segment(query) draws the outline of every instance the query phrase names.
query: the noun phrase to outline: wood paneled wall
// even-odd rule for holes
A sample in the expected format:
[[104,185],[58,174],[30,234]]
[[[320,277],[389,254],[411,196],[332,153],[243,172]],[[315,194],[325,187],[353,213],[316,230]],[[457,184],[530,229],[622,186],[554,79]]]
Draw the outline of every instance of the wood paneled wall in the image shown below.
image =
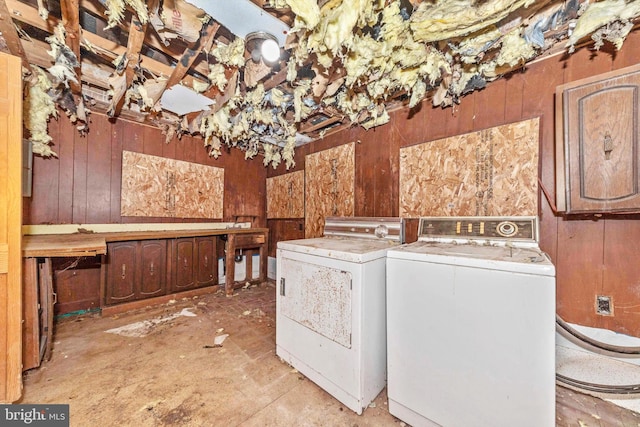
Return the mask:
[[151,222],[211,222],[220,220],[205,219],[138,217],[124,217],[120,215],[121,174],[122,170],[122,151],[125,150],[218,167],[225,168],[225,180],[223,210],[223,221],[252,221],[255,226],[262,227],[266,226],[266,169],[262,164],[261,157],[251,161],[245,161],[243,152],[235,148],[224,152],[218,159],[210,158],[201,138],[191,137],[175,138],[167,144],[164,136],[159,129],[123,120],[110,121],[106,116],[92,113],[89,134],[81,136],[67,118],[62,117],[49,123],[49,132],[53,139],[53,150],[58,153],[58,158],[35,157],[33,167],[33,197],[24,199],[24,224],[77,224]]
[[[555,190],[555,90],[558,85],[632,65],[640,59],[640,30],[630,34],[621,50],[616,53],[610,45],[598,52],[583,47],[570,56],[560,55],[542,59],[461,99],[461,104],[448,108],[434,108],[425,102],[415,111],[398,111],[393,113],[389,124],[367,131],[354,127],[301,147],[296,152],[296,169],[304,169],[304,155],[356,140],[356,165],[355,216],[397,216],[399,208],[399,149],[403,147],[540,116],[540,179],[553,199]],[[539,214],[541,221],[541,248],[550,255],[557,268],[557,311],[565,320],[585,325],[604,328],[640,337],[640,215],[615,218],[597,219],[593,218],[571,219],[555,214],[544,196],[540,193]],[[270,256],[274,256],[277,241],[301,237],[294,223],[268,220],[270,230]],[[611,295],[615,314],[609,317],[595,314],[595,299],[597,295]],[[414,241],[417,235],[417,221],[412,220],[407,223],[407,240]],[[269,172],[269,177],[285,173],[283,166]]]

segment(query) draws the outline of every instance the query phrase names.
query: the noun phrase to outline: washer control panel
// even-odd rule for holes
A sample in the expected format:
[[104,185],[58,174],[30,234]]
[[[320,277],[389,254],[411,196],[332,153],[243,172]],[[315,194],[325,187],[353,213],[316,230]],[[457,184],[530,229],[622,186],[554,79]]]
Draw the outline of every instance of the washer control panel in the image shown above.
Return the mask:
[[418,233],[418,238],[443,238],[477,240],[508,240],[538,242],[538,221],[537,217],[528,216],[516,217],[464,217],[424,217],[420,218]]

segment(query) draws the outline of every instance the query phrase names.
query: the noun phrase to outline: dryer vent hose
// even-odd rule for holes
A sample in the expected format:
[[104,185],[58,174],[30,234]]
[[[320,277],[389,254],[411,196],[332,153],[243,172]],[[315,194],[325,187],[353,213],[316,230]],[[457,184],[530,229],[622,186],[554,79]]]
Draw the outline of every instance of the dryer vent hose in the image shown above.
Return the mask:
[[[640,355],[640,347],[633,347],[619,346],[599,341],[592,338],[580,332],[573,328],[558,315],[556,313],[556,319],[557,331],[566,338],[575,343],[585,348],[584,344],[588,345],[587,349],[592,350],[596,349],[601,351],[595,351],[602,354],[606,354],[619,357],[622,355]],[[576,342],[577,338],[580,342]]]
[[[631,347],[619,346],[599,341],[592,338],[580,332],[573,328],[558,315],[556,313],[556,328],[557,332],[570,341],[590,351],[612,357],[624,357],[631,358],[640,357],[640,347]],[[618,385],[609,385],[586,382],[572,378],[556,373],[556,378],[557,382],[574,387],[579,389],[606,394],[635,394],[640,393],[640,384]]]

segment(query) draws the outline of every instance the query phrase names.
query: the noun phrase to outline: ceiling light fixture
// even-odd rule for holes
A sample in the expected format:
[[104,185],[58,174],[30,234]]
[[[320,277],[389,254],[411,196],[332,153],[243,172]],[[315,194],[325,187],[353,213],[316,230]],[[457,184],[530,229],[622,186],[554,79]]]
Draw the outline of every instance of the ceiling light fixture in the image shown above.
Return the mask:
[[280,57],[280,48],[277,40],[275,36],[269,33],[262,31],[248,33],[245,38],[245,42],[254,62],[259,62],[261,58],[265,63],[272,64],[276,62]]

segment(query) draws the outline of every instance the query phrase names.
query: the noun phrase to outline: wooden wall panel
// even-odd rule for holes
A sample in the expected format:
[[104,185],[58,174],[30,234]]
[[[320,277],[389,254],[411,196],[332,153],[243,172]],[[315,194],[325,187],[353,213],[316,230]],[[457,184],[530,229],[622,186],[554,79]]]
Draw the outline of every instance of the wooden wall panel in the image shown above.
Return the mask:
[[257,227],[266,227],[266,169],[263,165],[261,157],[250,161],[245,160],[243,151],[232,149],[223,153],[216,162],[223,161],[225,166],[224,221],[248,221]]
[[499,79],[493,82],[483,89],[474,93],[474,129],[484,129],[498,126],[505,123],[504,119],[505,111],[506,87],[505,79]]
[[86,214],[86,223],[110,223],[111,196],[111,182],[103,178],[110,175],[111,165],[110,161],[112,154],[111,124],[105,116],[97,115],[92,118],[90,130],[93,136],[90,140],[87,138],[81,142],[87,145],[87,164],[86,189],[87,193]]
[[478,216],[537,215],[537,181],[538,173],[539,119],[534,119],[495,127],[476,132],[441,139],[400,149],[400,217],[415,218],[422,216]]
[[[65,224],[74,223],[73,213],[74,195],[74,183],[75,135],[77,132],[74,125],[69,122],[64,116],[58,118],[58,123],[59,129],[58,134],[59,140],[53,141],[59,161],[58,162],[59,170],[58,181],[59,185],[58,190],[58,215],[55,221],[46,221],[46,223],[61,224]],[[33,194],[32,200],[37,204],[39,195]]]
[[355,156],[360,159],[355,168],[355,210],[354,215],[368,217],[384,217],[397,215],[397,206],[392,203],[397,187],[393,185],[395,181],[393,173],[395,168],[393,163],[398,156],[393,154],[397,152],[397,140],[393,139],[393,127],[381,127],[370,132],[370,139],[363,142],[357,142],[355,146]]
[[522,111],[523,105],[523,88],[525,77],[524,69],[512,73],[505,78],[504,101],[504,122],[507,123],[518,121],[523,117]]
[[65,116],[49,123],[49,131],[54,140],[54,150],[59,153],[59,158],[45,159],[36,156],[34,160],[34,184],[32,197],[24,201],[26,207],[23,218],[24,224],[109,223],[152,222],[191,222],[219,220],[212,218],[121,217],[121,191],[122,151],[127,150],[145,154],[158,155],[168,159],[184,160],[225,169],[225,185],[222,221],[232,221],[238,218],[251,221],[260,226],[265,226],[266,170],[260,159],[245,161],[243,152],[235,149],[224,152],[218,159],[210,158],[200,138],[186,137],[181,140],[175,138],[167,144],[164,136],[158,129],[124,120],[111,121],[104,116],[92,114],[92,125],[86,137],[81,137]]
[[559,236],[564,237],[555,260],[557,284],[557,297],[556,308],[557,312],[563,319],[583,325],[596,326],[598,320],[595,314],[595,295],[601,292],[603,260],[602,246],[604,229],[603,222],[584,221],[560,221],[559,228]]
[[116,120],[112,127],[112,143],[110,171],[110,223],[122,223],[121,210],[121,195],[120,197],[122,179],[121,175],[122,169],[122,160],[123,142],[126,137],[126,129],[128,122],[120,120]]
[[[32,197],[39,195],[38,203],[31,203],[31,198],[27,198],[26,203],[28,206],[24,213],[38,223],[48,223],[46,222],[58,223],[59,203],[59,168],[60,162],[59,158],[55,157],[44,158],[40,156],[33,156]],[[55,120],[49,121],[49,133],[55,141],[59,140],[59,121]],[[53,146],[54,151],[58,151],[59,147]]]
[[304,171],[300,170],[275,177],[267,178],[266,187],[266,193],[267,219],[286,218],[304,218]]
[[640,316],[640,264],[637,259],[640,252],[640,230],[637,219],[620,219],[614,220],[601,221],[604,225],[604,244],[602,265],[603,281],[602,287],[596,290],[598,295],[611,296],[614,309],[613,316],[596,316],[597,321],[595,324],[599,327],[613,330],[630,335],[638,335],[637,323]]
[[195,163],[128,151],[123,151],[121,209],[121,216],[221,219],[223,215],[224,169]]
[[[522,89],[522,117],[540,116],[540,158],[541,168],[539,176],[544,186],[549,192],[551,198],[555,198],[555,134],[554,117],[555,113],[554,94],[556,86],[563,83],[564,63],[559,56],[530,65],[524,73]],[[550,203],[543,197],[539,195],[540,237],[540,246],[551,258],[555,263],[558,245],[557,238],[558,230],[557,219]]]
[[88,196],[87,179],[89,167],[88,166],[88,141],[86,136],[74,131],[72,135],[74,140],[73,163],[73,170],[72,193],[73,191],[72,214],[73,222],[78,223],[87,223],[87,204]]
[[165,141],[165,137],[160,129],[152,127],[146,126],[143,129],[143,153],[145,154],[159,157],[163,157],[163,146],[167,145]]
[[350,143],[306,156],[305,179],[305,236],[310,238],[321,236],[323,230],[325,218],[331,216],[354,216],[354,169],[355,163],[354,158],[355,152],[354,143]]
[[267,226],[269,229],[269,242],[268,257],[276,257],[277,242],[280,241],[301,239],[305,238],[304,225],[304,218],[299,219],[271,219],[267,220]]

